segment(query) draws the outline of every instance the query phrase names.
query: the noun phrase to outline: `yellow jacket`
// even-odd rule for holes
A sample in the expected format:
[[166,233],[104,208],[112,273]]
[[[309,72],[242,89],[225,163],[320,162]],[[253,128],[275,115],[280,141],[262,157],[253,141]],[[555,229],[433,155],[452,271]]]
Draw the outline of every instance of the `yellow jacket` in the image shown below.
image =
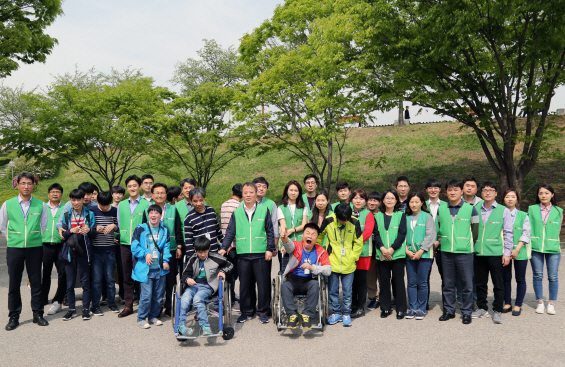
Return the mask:
[[359,221],[353,217],[347,222],[343,229],[339,228],[343,226],[337,219],[335,213],[333,213],[325,218],[322,224],[320,234],[317,242],[320,246],[327,235],[327,249],[332,267],[332,272],[344,274],[353,273],[356,269],[356,261],[358,260],[363,249],[363,239],[362,232]]

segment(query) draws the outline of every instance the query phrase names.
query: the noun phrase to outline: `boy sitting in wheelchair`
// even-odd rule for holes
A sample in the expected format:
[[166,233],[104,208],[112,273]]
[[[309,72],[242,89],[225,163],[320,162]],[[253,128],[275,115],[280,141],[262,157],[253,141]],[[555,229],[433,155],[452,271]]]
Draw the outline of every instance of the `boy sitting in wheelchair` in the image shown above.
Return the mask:
[[[325,276],[330,276],[332,269],[327,252],[320,246],[316,244],[320,230],[317,224],[313,223],[305,224],[302,241],[290,241],[286,235],[281,236],[286,253],[290,255],[289,260],[283,276],[286,280],[281,284],[281,296],[284,308],[289,317],[287,327],[289,329],[294,329],[299,326],[301,320],[303,330],[312,328],[311,318],[315,316],[317,306],[319,297],[319,287],[317,279],[312,277],[321,274]],[[294,295],[306,295],[306,300],[303,314],[298,314],[298,309],[294,301]]]
[[205,237],[199,237],[195,239],[194,246],[195,252],[186,263],[182,275],[181,284],[187,284],[188,286],[182,295],[178,327],[177,333],[182,336],[191,336],[194,329],[186,327],[187,313],[193,303],[197,311],[198,321],[202,332],[201,336],[205,337],[212,335],[209,323],[206,309],[206,305],[210,300],[211,296],[218,290],[219,278],[225,279],[226,274],[230,272],[233,266],[226,258],[216,253],[210,253],[211,242]]

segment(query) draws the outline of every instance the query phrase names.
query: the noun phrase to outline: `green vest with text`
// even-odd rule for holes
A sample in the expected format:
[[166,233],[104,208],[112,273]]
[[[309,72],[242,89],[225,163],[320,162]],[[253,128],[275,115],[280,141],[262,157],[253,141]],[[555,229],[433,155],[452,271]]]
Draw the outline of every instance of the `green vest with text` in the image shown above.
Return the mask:
[[[289,206],[279,206],[283,212],[287,228],[287,229],[294,228],[298,227],[302,225],[303,218],[304,208],[299,208],[301,209],[296,208],[295,213],[294,220],[293,220]],[[299,232],[295,232],[288,238],[293,241],[301,241],[302,239],[303,231]]]
[[[385,229],[384,216],[382,212],[377,213],[375,217],[379,232],[379,235],[383,244],[386,249],[390,248],[398,236],[398,232],[401,220],[404,213],[399,211],[393,213],[389,226],[388,230]],[[394,251],[392,256],[392,260],[395,260],[403,258],[406,256],[406,245],[404,241],[400,248]],[[382,261],[388,261],[382,256],[382,252],[378,249],[376,249],[376,258]]]
[[[411,216],[407,216],[407,231],[405,243],[406,243],[407,249],[415,253],[419,251],[422,243],[426,235],[426,226],[428,219],[431,214],[421,211],[415,223],[412,224]],[[422,254],[421,259],[433,259],[433,248],[431,248]],[[406,259],[409,259],[408,255]]]
[[7,247],[18,248],[42,247],[41,218],[44,203],[40,200],[32,197],[30,207],[25,219],[19,202],[18,197],[16,197],[6,201],[6,208],[8,220],[7,227]]
[[438,232],[440,239],[440,247],[442,252],[457,253],[463,253],[468,254],[473,253],[473,238],[471,228],[471,222],[473,211],[473,206],[465,202],[460,209],[456,217],[452,218],[449,207],[447,206],[440,206],[438,210],[439,226]]
[[118,209],[118,213],[120,221],[120,245],[129,246],[131,245],[131,239],[134,231],[138,224],[142,224],[145,211],[149,206],[149,202],[141,198],[135,210],[133,215],[130,214],[130,206],[129,208],[130,199],[120,202]]
[[62,241],[59,234],[58,230],[56,228],[56,224],[62,214],[65,203],[60,202],[59,207],[54,218],[52,214],[51,210],[47,207],[48,219],[47,226],[45,232],[43,233],[42,240],[43,243],[61,243]]
[[560,253],[560,232],[562,221],[563,209],[556,206],[552,205],[549,215],[545,224],[542,221],[540,204],[529,206],[528,214],[531,226],[531,246],[533,251],[544,253]]
[[267,205],[257,205],[251,223],[249,220],[244,208],[244,204],[235,210],[234,212],[236,223],[236,238],[235,238],[237,254],[264,253],[267,251],[267,239],[265,227],[265,220],[267,213]]
[[[520,237],[522,236],[523,232],[523,228],[525,220],[528,214],[525,212],[517,210],[515,219],[513,227],[513,249],[515,249],[520,241]],[[516,260],[527,260],[531,259],[531,240],[529,244],[524,244],[517,255]]]
[[[372,234],[367,241],[365,241],[363,245],[363,249],[360,255],[360,257],[365,257],[372,256],[372,251],[373,247],[372,240]],[[368,209],[363,209],[359,214],[358,220],[359,220],[361,231],[364,232],[367,215],[372,214]]]
[[[170,251],[176,251],[177,245],[175,238],[175,223],[176,207],[170,204],[166,204],[165,216],[162,221],[163,225],[168,228],[170,236],[169,235],[170,245]],[[147,208],[146,210],[147,219],[148,217]],[[154,204],[154,201],[151,202]]]
[[[482,215],[479,221],[479,232],[477,240],[474,247],[474,252],[476,256],[502,256],[504,252],[503,227],[503,216],[505,208],[503,205],[497,204],[496,208],[493,208],[488,218],[486,223],[483,223]],[[482,208],[484,201],[480,201],[475,207],[482,211]]]

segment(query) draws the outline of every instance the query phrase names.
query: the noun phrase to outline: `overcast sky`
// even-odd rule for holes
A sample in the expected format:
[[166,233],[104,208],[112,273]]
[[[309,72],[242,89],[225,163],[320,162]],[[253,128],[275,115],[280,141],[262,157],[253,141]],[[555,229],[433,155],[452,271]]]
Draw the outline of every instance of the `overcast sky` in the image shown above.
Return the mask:
[[[47,30],[48,34],[58,39],[59,43],[44,64],[23,65],[10,76],[3,80],[4,85],[14,87],[22,85],[27,89],[50,84],[54,75],[74,72],[76,66],[83,71],[94,67],[99,71],[108,72],[113,67],[120,70],[130,67],[142,70],[145,75],[153,77],[157,85],[166,86],[174,90],[179,90],[170,83],[176,62],[197,57],[196,51],[204,47],[203,39],[214,39],[223,47],[233,46],[237,48],[241,37],[272,16],[274,9],[284,0],[151,0],[66,0],[63,5],[64,15],[56,20]],[[429,111],[416,117],[417,108],[413,108],[412,121],[436,121],[442,119]],[[553,100],[551,111],[565,106],[565,88],[561,88]],[[377,115],[380,124],[392,123],[396,116],[395,111]]]

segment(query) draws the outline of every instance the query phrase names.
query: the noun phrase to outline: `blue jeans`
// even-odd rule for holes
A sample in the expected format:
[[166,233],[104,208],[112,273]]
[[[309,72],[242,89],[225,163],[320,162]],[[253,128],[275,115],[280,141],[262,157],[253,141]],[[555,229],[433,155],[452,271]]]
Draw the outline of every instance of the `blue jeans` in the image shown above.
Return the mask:
[[549,284],[549,301],[556,301],[558,290],[558,271],[561,255],[561,253],[555,254],[542,253],[534,251],[532,251],[531,263],[533,275],[533,284],[536,300],[543,300],[543,287],[542,283],[543,279],[543,275],[544,257],[547,264],[547,268]]
[[102,252],[96,253],[93,254],[93,259],[91,267],[92,277],[92,306],[94,307],[99,306],[99,304],[103,288],[106,288],[107,292],[108,306],[115,306],[115,292],[114,269],[116,265],[116,259],[115,252]]
[[406,268],[408,289],[409,307],[410,310],[419,310],[426,313],[426,307],[428,299],[428,290],[429,286],[428,281],[428,277],[433,263],[433,259],[428,259],[412,260],[406,259]]
[[137,320],[140,321],[144,320],[148,317],[151,320],[157,317],[161,310],[160,298],[161,290],[165,285],[166,276],[161,276],[160,269],[151,269],[148,274],[147,282],[143,283],[140,283],[140,289],[141,287]]
[[206,309],[206,305],[213,293],[213,289],[208,285],[198,283],[187,288],[184,292],[181,298],[181,304],[179,318],[179,325],[186,325],[187,313],[193,303],[197,311],[197,315],[200,326],[209,326],[208,317]]
[[[332,272],[329,278],[329,305],[335,314],[351,315],[352,293],[352,284],[353,286],[354,273],[344,274]],[[341,278],[343,302],[340,302],[339,293],[339,288],[340,278]]]

